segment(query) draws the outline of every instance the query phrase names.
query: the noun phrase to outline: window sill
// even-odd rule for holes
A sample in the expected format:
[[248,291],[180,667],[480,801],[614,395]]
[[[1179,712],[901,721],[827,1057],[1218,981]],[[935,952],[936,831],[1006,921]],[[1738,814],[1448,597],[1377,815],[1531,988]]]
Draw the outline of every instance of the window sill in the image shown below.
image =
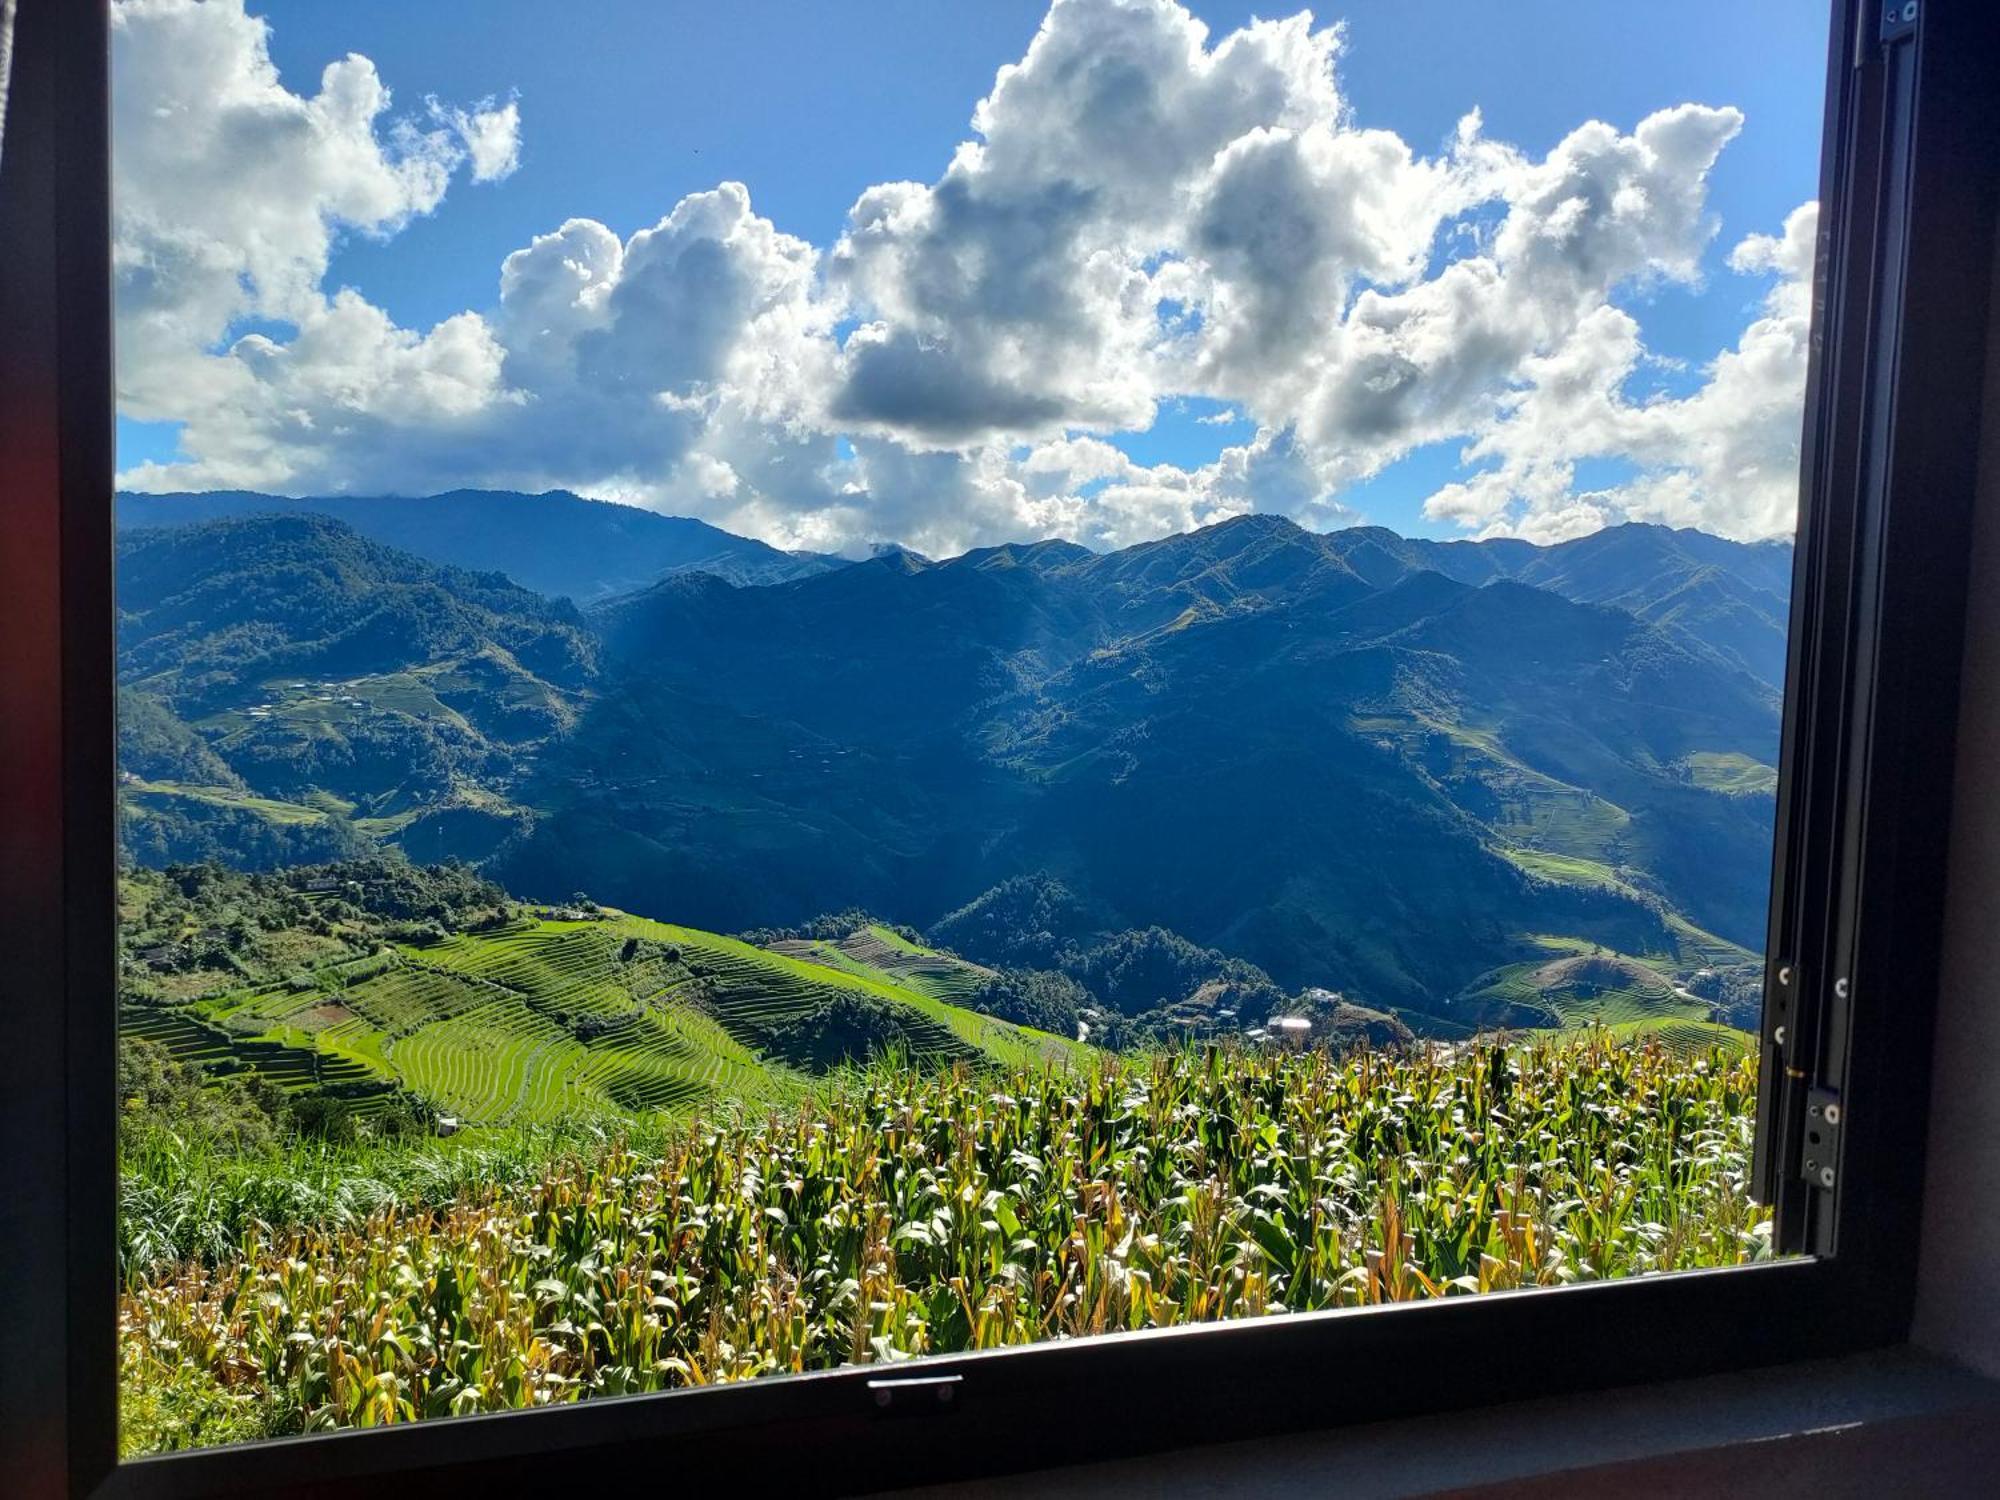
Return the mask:
[[[1011,1497],[1320,1496],[1338,1490],[1344,1500],[1444,1492],[1502,1495],[1734,1493],[1752,1483],[1787,1494],[1976,1493],[2000,1468],[2000,1385],[1909,1347],[1863,1355],[1797,1363],[1718,1376],[1488,1407],[1457,1414],[1171,1451],[1138,1459],[1059,1468],[971,1483],[895,1492],[904,1496]],[[1481,1363],[1470,1379],[1505,1379],[1505,1357]]]

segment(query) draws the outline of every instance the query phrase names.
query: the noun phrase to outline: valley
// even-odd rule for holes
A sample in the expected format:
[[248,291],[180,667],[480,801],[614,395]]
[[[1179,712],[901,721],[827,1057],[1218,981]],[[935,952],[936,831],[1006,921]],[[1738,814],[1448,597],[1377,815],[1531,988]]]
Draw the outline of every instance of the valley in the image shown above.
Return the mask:
[[[1409,540],[1371,527],[1321,534],[1256,515],[1101,556],[1064,542],[984,549],[936,563],[905,552],[752,584],[684,566],[620,594],[618,572],[571,580],[602,602],[586,613],[489,573],[384,547],[315,501],[260,514],[244,497],[209,497],[135,497],[121,514],[121,657],[125,846],[144,865],[206,860],[266,869],[399,848],[415,860],[468,859],[517,894],[547,901],[575,892],[719,933],[788,925],[820,912],[863,907],[924,928],[1015,877],[1052,877],[1094,905],[1098,932],[1160,928],[1253,965],[1287,992],[1323,987],[1434,1036],[1458,1034],[1451,999],[1493,968],[1531,959],[1540,933],[1635,955],[1676,977],[1719,966],[1746,984],[1762,934],[1789,550],[1643,526],[1616,527],[1562,546]],[[447,552],[464,541],[448,496],[424,543]]]

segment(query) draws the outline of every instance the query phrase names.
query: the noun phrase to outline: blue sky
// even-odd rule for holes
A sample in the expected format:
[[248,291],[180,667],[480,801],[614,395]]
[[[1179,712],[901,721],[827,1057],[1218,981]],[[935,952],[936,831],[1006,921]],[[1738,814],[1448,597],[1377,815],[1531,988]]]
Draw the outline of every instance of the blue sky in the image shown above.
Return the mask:
[[[1000,66],[1021,57],[1042,18],[1042,4],[1011,0],[713,5],[604,0],[560,9],[524,0],[412,5],[406,0],[251,0],[271,26],[271,55],[288,90],[312,93],[322,67],[351,51],[370,58],[403,113],[432,95],[458,104],[515,97],[520,109],[520,166],[502,181],[454,187],[447,202],[390,235],[337,234],[324,288],[353,287],[405,329],[427,329],[458,312],[493,308],[501,260],[572,217],[594,218],[622,237],[655,223],[683,197],[731,179],[747,184],[756,214],[824,251],[841,236],[850,206],[873,183],[938,180]],[[1707,211],[1721,226],[1703,254],[1701,281],[1629,288],[1616,302],[1638,320],[1651,360],[1639,380],[1682,395],[1701,367],[1730,345],[1756,315],[1768,283],[1728,273],[1723,258],[1745,234],[1777,234],[1788,212],[1815,195],[1826,18],[1825,0],[1770,0],[1751,7],[1472,0],[1362,0],[1317,14],[1346,22],[1339,83],[1356,125],[1393,131],[1420,154],[1439,151],[1466,110],[1479,107],[1487,136],[1539,156],[1590,117],[1627,131],[1650,112],[1689,102],[1740,108],[1745,121],[1707,176]],[[1452,533],[1420,506],[1454,472],[1457,441],[1420,446],[1341,498],[1373,520],[1413,533]],[[1225,404],[1191,396],[1164,400],[1152,428],[1112,439],[1139,462],[1199,466],[1256,431],[1256,422],[1199,423]],[[176,457],[177,421],[120,419],[121,466]],[[1189,6],[1219,38],[1251,20],[1251,6],[1198,2]]]

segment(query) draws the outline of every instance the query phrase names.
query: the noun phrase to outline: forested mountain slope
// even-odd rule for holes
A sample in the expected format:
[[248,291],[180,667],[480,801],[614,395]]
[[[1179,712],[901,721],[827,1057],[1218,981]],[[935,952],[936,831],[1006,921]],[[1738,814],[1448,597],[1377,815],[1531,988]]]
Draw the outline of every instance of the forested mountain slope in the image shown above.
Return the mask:
[[1258,965],[1286,989],[1317,986],[1438,1020],[1463,986],[1558,939],[1695,966],[1744,964],[1761,935],[1778,730],[1784,550],[1635,525],[1563,545],[1420,542],[1365,528],[1318,536],[1278,517],[1248,517],[1101,556],[1062,541],[988,548],[936,563],[901,550],[810,577],[745,588],[700,570],[671,575],[582,615],[499,576],[436,567],[319,517],[296,515],[126,533],[120,572],[130,844],[143,860],[210,854],[268,866],[389,840],[417,855],[475,857],[517,893],[558,899],[575,890],[719,931],[796,923],[811,913],[861,906],[921,928],[1014,876],[1056,875],[1099,911],[1107,933],[1158,927]]
[[122,532],[117,550],[122,764],[127,775],[128,843],[157,860],[216,856],[253,866],[329,856],[394,833],[450,852],[463,838],[455,823],[487,824],[487,847],[513,816],[505,796],[536,747],[573,727],[598,675],[598,642],[573,606],[526,590],[502,575],[438,567],[366,539],[338,521],[301,514]]
[[[498,859],[505,878],[536,888],[587,887],[626,900],[644,888],[708,921],[768,921],[853,900],[921,923],[1005,877],[1048,869],[1111,907],[1122,925],[1160,924],[1260,963],[1284,984],[1319,983],[1414,1007],[1451,993],[1524,932],[1593,933],[1626,949],[1680,944],[1676,921],[1745,945],[1759,941],[1770,800],[1755,790],[1777,754],[1776,687],[1689,630],[1499,576],[1480,587],[1416,567],[1427,547],[1387,567],[1365,538],[1318,537],[1278,518],[1252,517],[1102,557],[1060,544],[986,550],[932,565],[901,557],[748,592],[697,578],[670,580],[601,611],[609,685],[601,703],[542,761],[531,797],[549,815]],[[1578,593],[1717,567],[1659,528],[1632,528],[1651,571],[1571,556],[1560,579]],[[1486,545],[1513,574],[1559,550]]]

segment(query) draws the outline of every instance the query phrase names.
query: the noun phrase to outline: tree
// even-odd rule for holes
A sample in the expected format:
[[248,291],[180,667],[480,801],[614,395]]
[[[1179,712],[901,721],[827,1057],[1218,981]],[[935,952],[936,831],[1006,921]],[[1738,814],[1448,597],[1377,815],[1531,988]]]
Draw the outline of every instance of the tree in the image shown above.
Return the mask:
[[767,1049],[789,1060],[819,1071],[866,1063],[885,1056],[900,1047],[907,1047],[908,1038],[893,1005],[868,996],[844,993],[802,1016],[770,1026],[765,1033]]
[[210,1082],[203,1073],[179,1062],[164,1047],[145,1038],[125,1036],[118,1041],[117,1082],[122,1137],[129,1143],[157,1130],[173,1133],[184,1149],[198,1143],[212,1145],[231,1153],[251,1152],[270,1146],[281,1133],[285,1110],[281,1093],[264,1079],[228,1077]]
[[1012,969],[999,971],[982,983],[965,1002],[971,1009],[1018,1024],[1069,1037],[1076,1036],[1082,1011],[1091,1004],[1091,995],[1076,980],[1060,972],[1047,970]]

